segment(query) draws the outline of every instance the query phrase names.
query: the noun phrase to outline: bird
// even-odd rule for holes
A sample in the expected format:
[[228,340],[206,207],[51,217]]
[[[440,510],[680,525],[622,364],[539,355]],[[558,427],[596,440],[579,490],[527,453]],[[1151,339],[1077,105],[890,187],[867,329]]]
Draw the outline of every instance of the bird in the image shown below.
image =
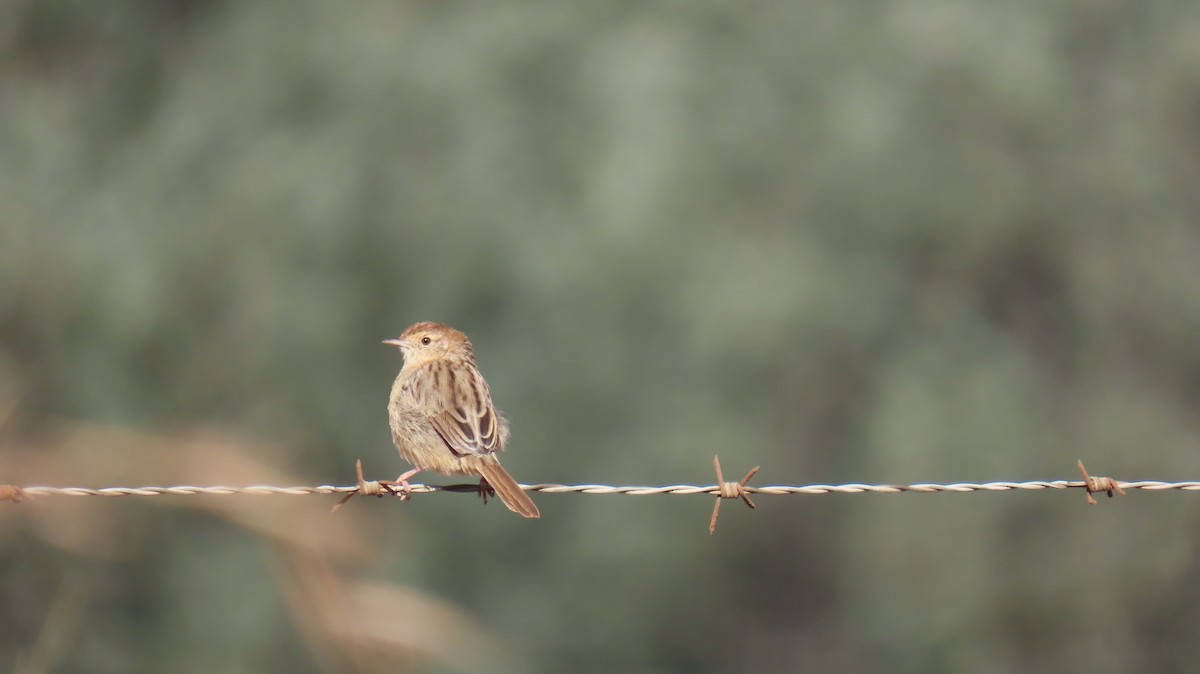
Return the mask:
[[510,435],[509,423],[493,406],[489,386],[478,369],[472,344],[464,333],[446,325],[425,321],[412,325],[396,338],[384,340],[384,344],[398,347],[403,355],[404,364],[392,386],[388,406],[389,422],[393,441],[401,456],[414,466],[395,480],[407,494],[409,479],[422,470],[432,470],[444,475],[478,475],[482,494],[486,494],[489,486],[509,509],[527,518],[540,518],[540,512],[532,500],[501,464],[497,454],[504,449]]

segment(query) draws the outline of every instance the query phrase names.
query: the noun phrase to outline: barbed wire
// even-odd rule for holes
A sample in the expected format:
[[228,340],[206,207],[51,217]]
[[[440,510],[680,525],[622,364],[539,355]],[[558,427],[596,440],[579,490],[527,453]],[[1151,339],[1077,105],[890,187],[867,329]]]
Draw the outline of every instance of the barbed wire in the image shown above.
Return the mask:
[[[237,486],[189,486],[103,487],[99,488],[35,486],[23,487],[4,485],[0,487],[0,500],[19,500],[6,495],[5,488],[11,489],[26,497],[65,496],[139,496],[234,495],[307,495],[318,494],[333,495],[358,494],[358,487],[329,485],[288,487],[261,485]],[[746,493],[775,495],[804,494],[808,495],[874,493],[933,493],[940,492],[963,493],[989,491],[1076,489],[1087,487],[1083,481],[1056,480],[1015,482],[999,481],[980,483],[919,483],[903,485],[849,483],[842,484],[778,485],[745,488]],[[624,494],[629,495],[720,495],[720,485],[616,486],[611,485],[538,483],[519,485],[526,491],[549,493],[578,493],[600,495]],[[1158,491],[1167,490],[1200,491],[1200,482],[1118,481],[1113,483],[1125,489]],[[432,485],[413,483],[410,494],[446,492],[478,492],[477,484]]]
[[[862,483],[750,486],[746,484],[759,469],[754,467],[740,482],[724,481],[718,459],[714,457],[717,485],[618,486],[598,484],[558,484],[552,483],[520,484],[522,490],[552,494],[573,493],[600,495],[708,495],[717,497],[709,532],[714,531],[720,504],[723,499],[742,499],[749,507],[754,508],[750,495],[788,495],[934,493],[963,493],[1086,489],[1089,504],[1095,504],[1092,493],[1124,494],[1124,490],[1167,491],[1200,491],[1200,481],[1169,482],[1156,480],[1124,481],[1089,475],[1080,460],[1078,464],[1083,480],[1051,480],[892,484],[870,484]],[[256,485],[244,486],[198,486],[88,487],[17,486],[0,484],[0,500],[20,501],[26,498],[57,496],[101,496],[105,497],[219,495],[342,495],[334,510],[357,494],[381,496],[391,493],[405,500],[412,495],[445,492],[481,493],[480,484],[435,485],[415,483],[402,490],[390,482],[363,480],[360,461],[357,466],[358,484],[351,485],[285,486]]]

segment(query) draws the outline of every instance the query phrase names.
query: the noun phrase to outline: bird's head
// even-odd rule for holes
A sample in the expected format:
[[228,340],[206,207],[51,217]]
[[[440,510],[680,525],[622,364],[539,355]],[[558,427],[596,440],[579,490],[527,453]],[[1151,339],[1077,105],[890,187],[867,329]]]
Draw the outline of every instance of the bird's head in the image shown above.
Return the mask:
[[436,359],[447,358],[459,358],[474,359],[473,348],[467,336],[462,332],[448,326],[432,322],[419,322],[409,327],[397,338],[385,340],[382,343],[399,347],[404,357],[406,366],[412,366]]

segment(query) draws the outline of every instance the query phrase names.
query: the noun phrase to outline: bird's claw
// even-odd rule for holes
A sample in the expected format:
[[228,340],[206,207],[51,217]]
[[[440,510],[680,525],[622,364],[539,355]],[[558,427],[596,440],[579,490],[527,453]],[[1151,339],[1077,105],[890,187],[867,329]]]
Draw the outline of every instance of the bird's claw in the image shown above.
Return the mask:
[[408,480],[420,471],[417,469],[412,469],[400,475],[393,481],[381,481],[380,485],[384,487],[390,493],[398,496],[401,500],[406,501],[411,499],[412,488]]
[[477,495],[482,499],[484,504],[486,505],[489,497],[493,497],[497,494],[494,489],[485,478],[481,478],[479,483]]

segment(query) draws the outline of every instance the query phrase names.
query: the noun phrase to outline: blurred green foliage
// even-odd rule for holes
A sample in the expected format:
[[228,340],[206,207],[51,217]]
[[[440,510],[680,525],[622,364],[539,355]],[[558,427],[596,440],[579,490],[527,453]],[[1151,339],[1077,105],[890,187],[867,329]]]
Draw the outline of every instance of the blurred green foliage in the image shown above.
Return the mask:
[[[378,478],[403,468],[390,444],[383,405],[400,356],[377,343],[418,320],[446,321],[471,335],[498,404],[514,422],[508,468],[523,482],[708,483],[714,452],[732,475],[762,463],[758,484],[1074,478],[1074,459],[1121,479],[1194,479],[1200,471],[1200,197],[1200,4],[1183,2],[917,0],[877,3],[248,2],[11,0],[0,6],[0,371],[25,413],[164,430],[218,422],[293,447],[293,468],[316,483],[348,483],[356,457]],[[544,519],[534,524],[465,497],[435,496],[388,504],[377,575],[443,596],[476,614],[505,649],[495,666],[504,671],[1180,671],[1200,656],[1200,551],[1193,495],[1138,493],[1088,509],[1079,493],[761,498],[753,514],[728,503],[716,538],[707,537],[707,498],[538,496]],[[145,520],[144,551],[89,572],[107,599],[89,610],[62,672],[243,672],[285,663],[290,671],[313,671],[244,535],[207,524],[197,538],[167,513]],[[76,561],[9,537],[0,571],[0,662],[29,645],[57,575]],[[356,499],[344,515],[385,505]]]

